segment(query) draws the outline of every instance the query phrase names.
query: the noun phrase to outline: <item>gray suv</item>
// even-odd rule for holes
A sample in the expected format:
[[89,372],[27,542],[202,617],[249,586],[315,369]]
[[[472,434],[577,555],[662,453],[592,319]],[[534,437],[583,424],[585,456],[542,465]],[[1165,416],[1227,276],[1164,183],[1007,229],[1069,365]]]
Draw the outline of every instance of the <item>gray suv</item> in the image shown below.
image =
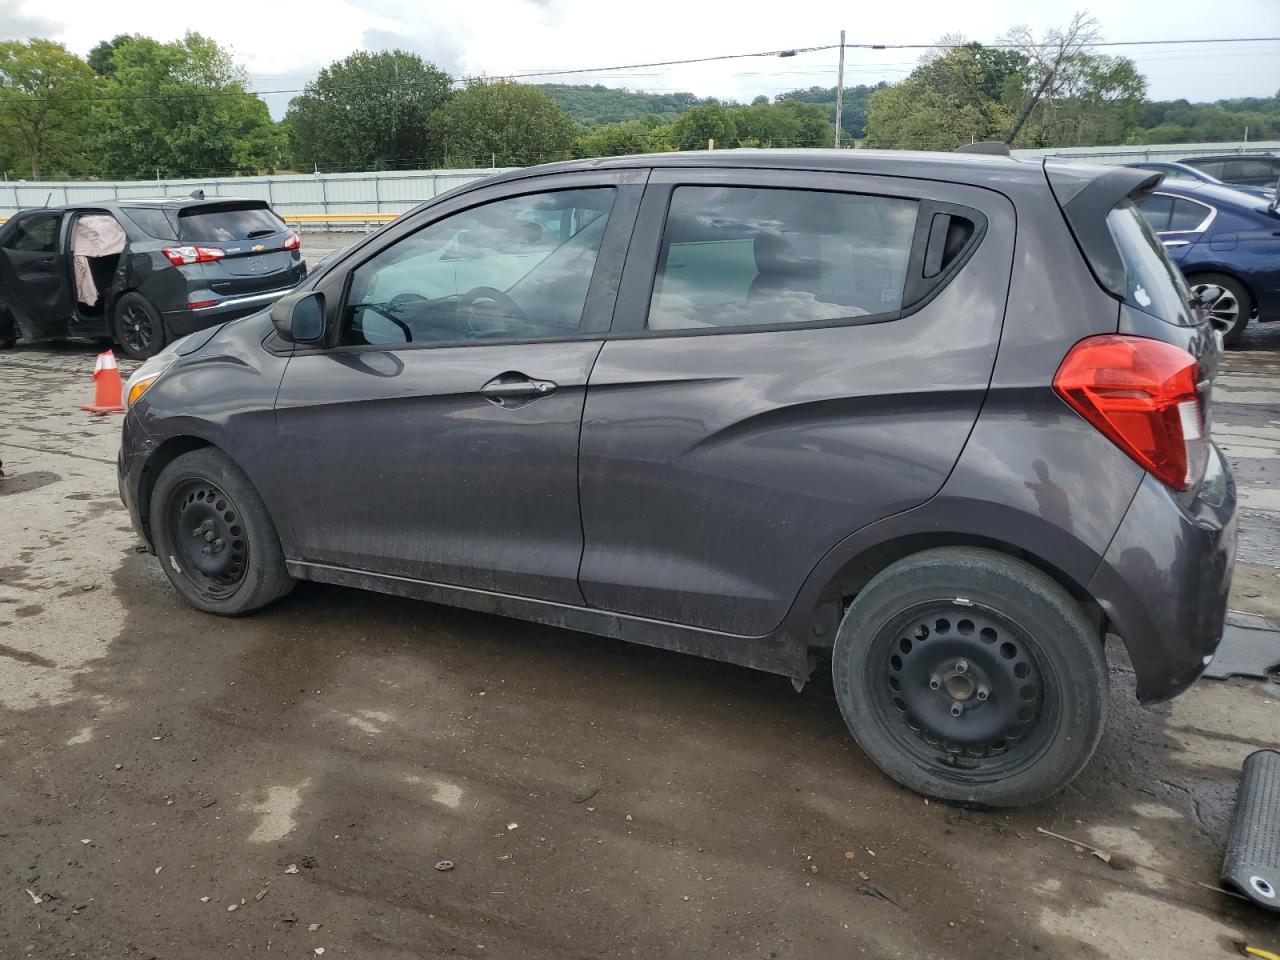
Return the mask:
[[986,156],[858,151],[720,151],[616,158],[529,168],[471,184],[424,204],[335,258],[269,310],[175,342],[130,378],[119,468],[121,496],[174,586],[190,604],[215,614],[246,614],[286,594],[297,579],[348,585],[506,615],[741,664],[802,682],[830,662],[838,702],[855,740],[887,774],[915,791],[961,803],[1004,807],[1042,800],[1076,777],[1100,740],[1108,705],[1104,636],[1124,639],[1144,702],[1177,695],[1197,678],[1221,637],[1234,545],[1235,485],[1210,437],[1212,388],[1221,341],[1134,206],[1161,178],[1148,172]]

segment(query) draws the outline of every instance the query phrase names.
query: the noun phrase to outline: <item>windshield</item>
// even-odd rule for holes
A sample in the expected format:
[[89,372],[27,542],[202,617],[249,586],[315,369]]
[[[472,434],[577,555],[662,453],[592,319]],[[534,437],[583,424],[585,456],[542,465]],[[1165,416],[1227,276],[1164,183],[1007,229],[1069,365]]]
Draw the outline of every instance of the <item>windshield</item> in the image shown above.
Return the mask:
[[1107,218],[1108,227],[1126,268],[1125,302],[1137,309],[1171,323],[1191,326],[1195,321],[1189,307],[1189,291],[1180,271],[1168,258],[1162,245],[1131,200],[1126,199],[1110,211]]

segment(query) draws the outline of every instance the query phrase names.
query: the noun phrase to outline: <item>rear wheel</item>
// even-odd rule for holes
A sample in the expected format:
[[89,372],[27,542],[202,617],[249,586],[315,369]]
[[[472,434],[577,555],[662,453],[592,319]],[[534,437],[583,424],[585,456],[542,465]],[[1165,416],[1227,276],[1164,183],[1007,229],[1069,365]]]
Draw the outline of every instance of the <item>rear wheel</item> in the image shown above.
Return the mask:
[[167,577],[188,602],[202,610],[223,615],[236,615],[256,610],[289,592],[294,583],[287,572],[281,546],[265,505],[243,471],[223,453],[208,447],[179,456],[164,468],[157,480],[150,502],[150,520],[157,551]]
[[1108,681],[1101,643],[1073,598],[1041,571],[994,551],[949,547],[913,555],[884,570],[860,592],[842,622],[834,647],[833,670],[837,699],[849,729],[869,757],[894,780],[920,793],[959,803],[991,807],[1019,806],[1040,801],[1061,789],[1083,769],[1099,741],[1105,721]]
[[117,342],[129,357],[140,360],[146,359],[158,352],[164,346],[166,338],[161,314],[145,297],[135,292],[128,292],[121,296],[114,307],[113,316],[113,333]]
[[0,350],[7,350],[12,348],[16,345],[17,337],[16,323],[6,308],[0,305]]
[[1236,344],[1244,333],[1254,308],[1252,297],[1244,286],[1232,277],[1214,273],[1196,274],[1190,281],[1192,293],[1197,296],[1208,286],[1218,286],[1222,292],[1207,309],[1216,326],[1223,330],[1223,343],[1228,346]]

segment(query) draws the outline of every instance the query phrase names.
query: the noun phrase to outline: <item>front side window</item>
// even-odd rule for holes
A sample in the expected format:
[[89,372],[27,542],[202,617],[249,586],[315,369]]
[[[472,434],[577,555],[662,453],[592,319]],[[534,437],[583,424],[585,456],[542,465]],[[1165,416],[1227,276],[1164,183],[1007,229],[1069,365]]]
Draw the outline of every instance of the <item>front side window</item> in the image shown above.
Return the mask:
[[61,214],[51,213],[30,215],[18,221],[4,243],[5,248],[17,251],[30,252],[55,253],[58,251],[58,238],[61,219]]
[[548,192],[499,200],[446,217],[384,249],[353,272],[344,310],[342,343],[351,344],[394,344],[499,339],[532,339],[572,335],[580,330],[587,294],[613,202],[613,187]]
[[918,205],[917,201],[887,197],[773,188],[680,186],[672,194],[647,325],[652,330],[681,330],[791,323],[816,323],[896,312],[901,306]]

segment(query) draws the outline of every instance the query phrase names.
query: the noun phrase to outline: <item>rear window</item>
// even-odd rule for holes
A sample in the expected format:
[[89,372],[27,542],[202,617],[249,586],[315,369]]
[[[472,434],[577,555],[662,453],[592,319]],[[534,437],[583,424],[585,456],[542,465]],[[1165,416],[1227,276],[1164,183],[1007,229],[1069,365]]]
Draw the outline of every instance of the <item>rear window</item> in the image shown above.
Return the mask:
[[1172,323],[1191,324],[1193,320],[1188,307],[1189,291],[1181,274],[1167,256],[1161,244],[1133,202],[1125,200],[1110,211],[1106,222],[1126,269],[1125,302],[1137,309]]
[[282,232],[287,229],[282,220],[266,205],[217,205],[219,206],[191,207],[179,212],[180,239],[192,242],[225,242],[258,239]]

